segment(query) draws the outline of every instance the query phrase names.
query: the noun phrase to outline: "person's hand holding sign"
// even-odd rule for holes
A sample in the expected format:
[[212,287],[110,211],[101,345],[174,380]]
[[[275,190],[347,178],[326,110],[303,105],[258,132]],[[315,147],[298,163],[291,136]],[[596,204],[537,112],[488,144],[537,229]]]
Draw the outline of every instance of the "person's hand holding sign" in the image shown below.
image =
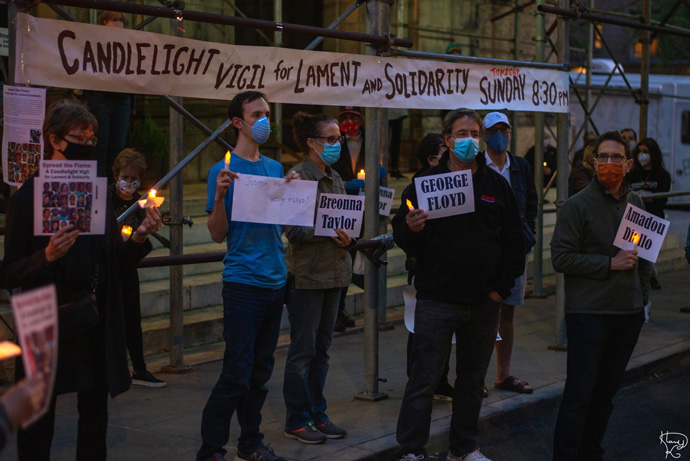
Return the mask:
[[422,231],[428,218],[428,214],[426,211],[419,209],[415,209],[409,199],[406,203],[410,211],[406,216],[406,224],[412,231],[417,233]]
[[610,270],[615,271],[623,271],[633,269],[636,263],[638,258],[637,254],[638,254],[637,250],[620,250],[611,260],[610,266]]
[[284,178],[288,184],[291,180],[297,180],[301,179],[300,175],[295,171],[294,170],[290,170],[284,177]]
[[331,238],[337,245],[339,247],[344,248],[350,245],[351,241],[351,238],[343,229],[339,228],[335,230],[337,236]]
[[52,264],[53,263],[65,255],[73,245],[80,232],[73,224],[62,228],[50,237],[49,243],[45,250],[45,259],[48,264]]

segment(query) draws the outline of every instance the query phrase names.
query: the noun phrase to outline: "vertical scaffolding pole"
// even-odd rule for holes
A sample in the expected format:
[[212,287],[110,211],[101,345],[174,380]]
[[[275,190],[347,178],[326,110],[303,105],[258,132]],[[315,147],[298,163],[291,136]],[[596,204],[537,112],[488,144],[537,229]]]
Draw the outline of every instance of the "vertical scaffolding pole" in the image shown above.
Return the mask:
[[[648,106],[649,102],[648,95],[649,85],[650,51],[650,36],[651,32],[643,29],[641,37],[641,58],[640,81],[640,86],[641,94],[640,101],[639,122],[638,139],[642,139],[647,137],[648,116]],[[650,24],[651,20],[651,0],[643,0],[642,5],[644,24]]]
[[[536,230],[535,243],[533,257],[533,296],[542,296],[542,282],[543,238],[543,218],[544,190],[543,173],[544,143],[544,115],[541,111],[534,114],[535,120],[534,165],[533,164],[534,172],[535,185],[538,195],[538,212],[536,222]],[[536,12],[536,40],[535,61],[540,62],[544,62],[545,52],[545,36],[544,17],[542,13]],[[543,0],[536,0],[537,7],[543,5]]]
[[[184,342],[183,319],[184,298],[183,275],[183,265],[170,266],[170,365],[163,368],[163,372],[178,373],[192,370],[184,365]],[[183,210],[183,174],[177,174],[171,178],[169,185],[170,209],[170,256],[183,255],[183,226],[182,222]],[[171,107],[169,111],[170,147],[170,165],[178,165],[183,158],[183,116]],[[181,37],[182,21],[172,18],[169,23],[174,36]],[[171,97],[180,107],[183,101],[182,97]]]
[[[557,116],[558,128],[558,143],[557,166],[559,173],[557,179],[557,204],[559,208],[567,198],[568,159],[569,141],[569,113],[559,113]],[[555,349],[562,350],[567,347],[567,341],[564,314],[565,295],[564,288],[564,275],[558,272],[557,277],[556,330],[556,345]],[[559,62],[568,65],[569,63],[569,20],[564,17],[558,17],[558,56]],[[564,8],[568,8],[568,0],[559,0],[560,7]]]
[[[275,136],[278,142],[282,145],[283,139],[283,134],[282,129],[283,125],[282,104],[277,102],[274,106],[274,112],[273,117],[274,123],[277,123],[278,131]],[[274,0],[274,21],[280,23],[283,21],[283,0]],[[274,31],[274,47],[282,47],[282,29]],[[282,162],[282,148],[279,146],[276,152],[276,159],[278,162]]]
[[[587,46],[586,67],[587,71],[586,76],[586,84],[588,88],[585,93],[585,121],[584,119],[585,132],[590,132],[590,113],[592,92],[591,91],[591,74],[594,43],[594,29],[595,25],[593,21],[588,21],[587,26],[588,35],[587,42]],[[591,10],[594,6],[594,0],[589,0],[588,5],[588,9]]]
[[[514,48],[513,59],[519,62],[520,58],[520,10],[518,10],[520,0],[515,0],[514,5],[515,10],[514,17]],[[517,111],[511,111],[510,118],[511,116],[511,124],[513,129],[511,141],[511,153],[517,156],[518,130],[518,125],[519,115]]]
[[[378,386],[379,377],[378,344],[378,317],[379,271],[372,262],[367,259],[365,267],[364,308],[364,388],[363,392],[356,394],[354,399],[370,401],[377,401],[388,398],[387,394],[380,392]],[[365,130],[367,135],[365,143],[365,187],[366,195],[365,199],[364,238],[370,239],[376,236],[379,230],[379,166],[381,147],[380,135],[383,109],[373,108],[366,111]],[[388,21],[389,5],[386,0],[369,0],[366,5],[366,13],[368,32],[382,34]],[[376,49],[370,46],[367,51],[369,55],[376,55]]]
[[[387,265],[383,264],[379,269],[379,278],[378,285],[379,289],[378,302],[378,322],[380,331],[387,331],[393,329],[393,325],[387,322]],[[378,135],[381,163],[384,167],[388,168],[389,151],[388,136],[388,109],[380,109],[381,119],[379,126],[380,130]],[[388,217],[380,217],[378,234],[384,234],[388,232]],[[380,186],[388,187],[388,180],[387,175],[380,180]],[[388,260],[385,254],[381,259]]]

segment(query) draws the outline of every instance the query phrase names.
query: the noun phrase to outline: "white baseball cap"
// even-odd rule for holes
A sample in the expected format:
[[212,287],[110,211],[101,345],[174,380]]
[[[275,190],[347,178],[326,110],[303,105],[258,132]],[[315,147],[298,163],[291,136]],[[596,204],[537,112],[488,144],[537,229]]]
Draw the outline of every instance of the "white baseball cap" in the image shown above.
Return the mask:
[[512,128],[511,124],[510,124],[506,115],[500,112],[491,112],[486,115],[483,121],[484,127],[486,129],[490,128],[498,123],[505,123],[508,127]]

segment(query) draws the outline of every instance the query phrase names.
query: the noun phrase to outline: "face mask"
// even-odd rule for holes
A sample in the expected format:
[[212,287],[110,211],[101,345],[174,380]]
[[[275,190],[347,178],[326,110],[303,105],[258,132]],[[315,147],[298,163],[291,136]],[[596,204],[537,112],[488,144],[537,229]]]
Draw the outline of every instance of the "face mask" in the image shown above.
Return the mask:
[[347,120],[343,121],[340,127],[341,131],[346,135],[353,136],[359,133],[361,126],[361,122],[354,120]]
[[334,143],[336,144],[326,144],[318,143],[324,146],[324,151],[319,155],[321,159],[326,165],[330,166],[336,162],[337,162],[340,157],[341,146],[339,142]]
[[626,163],[620,164],[606,163],[597,165],[597,174],[600,182],[607,190],[618,186],[623,180],[623,165]]
[[638,155],[638,161],[643,167],[650,163],[651,159],[651,157],[649,153],[645,153],[641,152]]
[[[266,116],[263,116],[254,122],[251,126],[251,131],[252,137],[259,145],[264,143],[268,140],[271,131],[270,124]],[[249,125],[246,121],[242,120],[245,124]]]
[[470,137],[465,138],[459,138],[455,139],[455,147],[453,152],[458,159],[464,163],[468,163],[474,160],[479,150],[479,144],[477,139]]
[[507,150],[509,143],[509,137],[507,133],[502,133],[498,132],[489,135],[487,142],[488,147],[495,153],[502,153]]
[[117,185],[122,194],[127,196],[131,196],[138,188],[140,184],[140,181],[136,180],[131,183],[121,179],[122,180],[118,180]]
[[61,153],[69,160],[93,160],[95,157],[95,146],[87,144],[78,144],[67,141],[67,146]]

